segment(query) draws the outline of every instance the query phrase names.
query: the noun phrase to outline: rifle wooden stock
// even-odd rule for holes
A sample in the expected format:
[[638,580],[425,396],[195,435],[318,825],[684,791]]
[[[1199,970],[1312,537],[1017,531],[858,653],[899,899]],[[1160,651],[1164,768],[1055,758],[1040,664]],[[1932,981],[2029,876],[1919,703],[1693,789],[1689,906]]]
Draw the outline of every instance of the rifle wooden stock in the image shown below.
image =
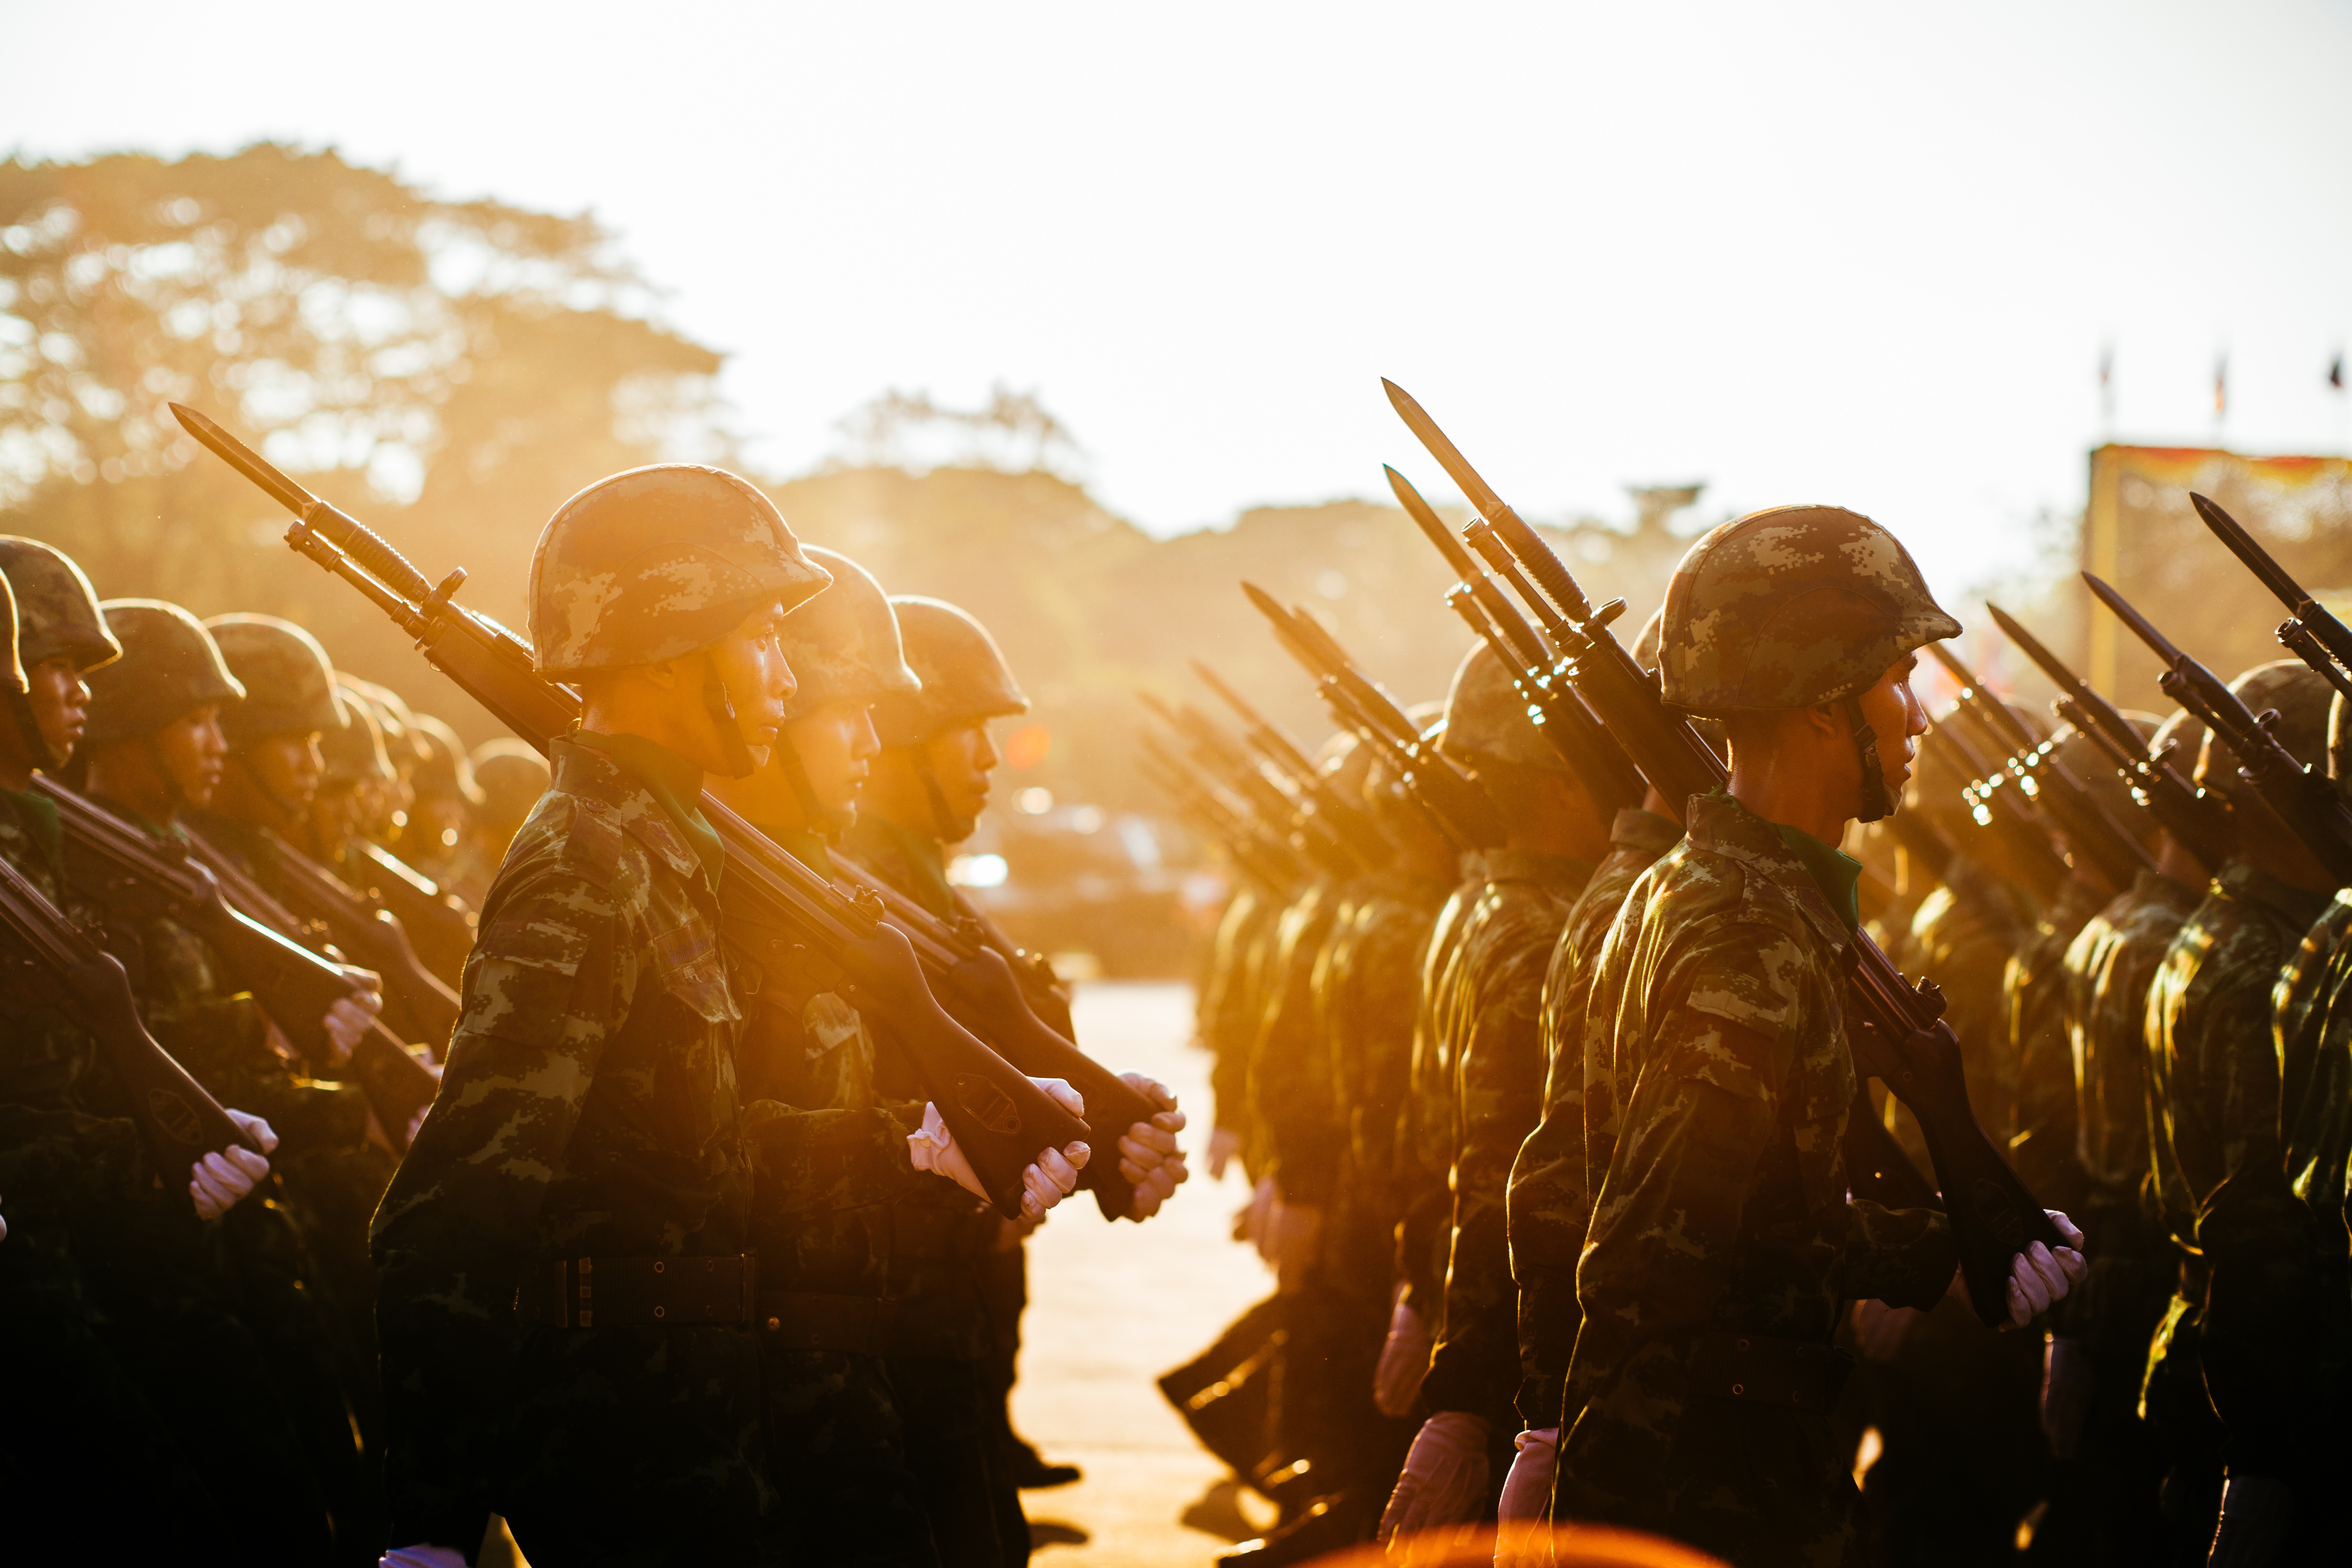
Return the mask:
[[2009,873],[2022,881],[2037,900],[2046,905],[2054,898],[2070,871],[2053,842],[2021,799],[2007,773],[1994,768],[1959,734],[1957,725],[1938,724],[1922,738],[1924,750],[1934,749],[1948,753],[1948,764],[1969,780],[1961,793],[1976,821],[2006,847]]
[[[1906,982],[1865,931],[1853,938],[1857,964],[1851,993],[1863,1030],[1853,1041],[1859,1068],[1881,1079],[1912,1110],[1926,1138],[1975,1309],[1989,1325],[2008,1321],[2007,1287],[2014,1258],[2034,1240],[2054,1248],[2063,1244],[2054,1226],[1977,1121],[1968,1099],[1957,1037],[1944,1018],[1945,1002],[1933,984]],[[1570,681],[1680,819],[1691,797],[1726,785],[1729,771],[1686,719],[1666,708],[1656,679],[1643,670],[1607,628],[1622,610],[1622,600],[1594,609],[1554,552],[1492,491],[1410,395],[1388,383],[1391,403],[1481,513],[1464,537],[1518,592],[1570,660]]]
[[282,845],[278,872],[298,913],[321,924],[343,951],[383,978],[386,1001],[403,1035],[425,1042],[438,1055],[443,1054],[463,1008],[457,992],[426,967],[415,953],[403,922],[392,912],[292,846]]
[[364,839],[358,841],[364,863],[351,869],[364,879],[360,890],[397,918],[426,971],[453,989],[461,982],[463,966],[473,946],[476,916],[463,902],[379,845]]
[[195,1079],[149,1035],[141,1020],[127,974],[120,962],[84,934],[13,866],[0,859],[0,921],[17,952],[13,965],[31,985],[45,980],[57,1003],[91,1032],[123,1089],[130,1116],[138,1128],[154,1173],[176,1192],[189,1181],[191,1167],[207,1154],[236,1147],[264,1152]]
[[1339,831],[1333,822],[1314,810],[1311,801],[1286,792],[1244,749],[1207,716],[1187,703],[1171,709],[1148,692],[1138,692],[1140,701],[1185,742],[1195,763],[1246,802],[1261,820],[1288,822],[1288,840],[1328,875],[1346,879],[1379,865],[1380,859],[1370,858]]
[[1194,672],[1240,717],[1247,743],[1289,781],[1293,791],[1313,813],[1328,822],[1357,859],[1368,867],[1384,866],[1393,856],[1394,850],[1368,813],[1340,798],[1311,761],[1288,735],[1266,720],[1200,660],[1192,660]]
[[[191,435],[289,508],[298,520],[286,535],[289,547],[351,585],[414,637],[426,659],[540,752],[579,725],[578,693],[536,673],[530,644],[499,624],[452,602],[466,575],[456,570],[435,587],[380,536],[308,493],[205,416],[173,403],[173,415]],[[877,961],[869,942],[880,919],[879,901],[845,897],[706,792],[699,804],[726,848],[728,874],[720,880],[720,934],[736,963],[743,993],[758,1006],[782,1010],[794,1029],[804,997]],[[908,995],[880,994],[929,1093],[1002,1214],[1020,1217],[1024,1171],[1040,1153],[1087,1137],[1087,1123],[1066,1111],[1034,1082],[947,1016],[923,985]]]

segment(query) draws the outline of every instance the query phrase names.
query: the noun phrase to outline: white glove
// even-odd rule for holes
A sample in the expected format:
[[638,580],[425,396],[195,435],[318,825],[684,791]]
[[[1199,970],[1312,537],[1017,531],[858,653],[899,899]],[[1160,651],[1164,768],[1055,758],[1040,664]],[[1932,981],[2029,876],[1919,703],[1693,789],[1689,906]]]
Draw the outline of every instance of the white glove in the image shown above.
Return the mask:
[[1381,1414],[1394,1420],[1410,1414],[1425,1374],[1433,1347],[1430,1334],[1420,1312],[1403,1300],[1406,1287],[1400,1282],[1392,1293],[1392,1319],[1374,1369],[1373,1399]]
[[0,1241],[5,1241],[8,1230],[4,1216],[0,1216]]
[[[991,1197],[933,1103],[926,1103],[923,1125],[908,1138],[910,1158],[916,1169],[943,1174],[985,1201]],[[1087,1163],[1090,1152],[1083,1142],[1074,1142],[1062,1150],[1046,1149],[1036,1162],[1024,1168],[1023,1213],[1032,1219],[1040,1217],[1076,1188],[1078,1170]],[[1031,1079],[1072,1115],[1083,1116],[1083,1098],[1065,1080],[1056,1078]]]
[[420,1543],[386,1552],[380,1559],[379,1568],[467,1568],[467,1559],[462,1552],[450,1548]]
[[320,1019],[332,1054],[332,1065],[339,1066],[347,1061],[359,1040],[370,1030],[383,1004],[381,994],[364,990],[334,1001]]
[[1222,1182],[1228,1165],[1240,1152],[1243,1142],[1241,1132],[1229,1127],[1219,1125],[1213,1129],[1208,1147],[1209,1175],[1213,1181]]
[[1254,1187],[1249,1202],[1236,1217],[1236,1238],[1249,1242],[1266,1264],[1273,1261],[1271,1223],[1276,1200],[1274,1178],[1268,1175],[1260,1178]]
[[1162,1085],[1138,1073],[1120,1074],[1122,1080],[1160,1108],[1146,1120],[1130,1124],[1119,1140],[1120,1173],[1131,1184],[1142,1182],[1161,1162],[1178,1153],[1177,1133],[1187,1124],[1183,1112],[1177,1109],[1175,1096]]
[[2052,1334],[2045,1337],[2045,1363],[2040,1406],[2040,1424],[2055,1459],[2071,1460],[2077,1456],[2088,1407],[2098,1380],[2088,1345],[2082,1340]]
[[1498,1508],[1498,1527],[1494,1561],[1496,1568],[1541,1568],[1538,1549],[1542,1540],[1541,1524],[1549,1508],[1556,1475],[1560,1427],[1522,1431],[1515,1440],[1517,1452],[1502,1489]]
[[2072,1286],[2087,1277],[2087,1264],[2080,1250],[2084,1237],[2066,1215],[2057,1211],[2045,1211],[2066,1243],[2053,1251],[2037,1240],[2015,1258],[2006,1291],[2012,1326],[2023,1327],[2067,1294]]
[[[190,1192],[199,1218],[206,1220],[217,1218],[253,1190],[270,1172],[268,1160],[238,1144],[226,1150],[208,1153],[191,1166]],[[278,1139],[264,1120],[230,1108],[226,1112],[262,1149],[275,1151]]]
[[1401,1539],[1441,1531],[1433,1546],[1477,1525],[1485,1506],[1490,1474],[1487,1444],[1490,1426],[1485,1417],[1465,1412],[1447,1411],[1430,1415],[1416,1435],[1380,1523],[1378,1538],[1383,1544],[1402,1545]]

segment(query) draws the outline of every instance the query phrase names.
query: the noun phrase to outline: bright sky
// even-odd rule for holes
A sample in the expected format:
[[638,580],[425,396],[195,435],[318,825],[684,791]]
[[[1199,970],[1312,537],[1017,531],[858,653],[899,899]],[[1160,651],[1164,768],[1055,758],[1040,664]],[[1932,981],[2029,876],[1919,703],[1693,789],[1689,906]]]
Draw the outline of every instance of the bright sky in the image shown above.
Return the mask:
[[842,414],[891,385],[976,404],[993,381],[1037,391],[1086,446],[1097,494],[1156,532],[1221,522],[1251,504],[1381,494],[1381,460],[1451,494],[1381,398],[1383,374],[1412,389],[1521,511],[1630,517],[1622,484],[1705,479],[1706,515],[1799,500],[1850,504],[1890,523],[1952,591],[2022,553],[2025,519],[2082,503],[2085,448],[2103,435],[2097,362],[2115,344],[2116,437],[2171,444],[2211,441],[2213,362],[2230,358],[2227,443],[2250,451],[2345,450],[2352,424],[2324,376],[2352,321],[2352,3],[1889,5],[1337,4],[519,5],[0,4],[11,58],[0,148],[60,157],[117,148],[227,150],[261,135],[336,146],[446,194],[594,214],[617,228],[686,331],[733,355],[724,385],[763,466],[791,473],[826,451]]

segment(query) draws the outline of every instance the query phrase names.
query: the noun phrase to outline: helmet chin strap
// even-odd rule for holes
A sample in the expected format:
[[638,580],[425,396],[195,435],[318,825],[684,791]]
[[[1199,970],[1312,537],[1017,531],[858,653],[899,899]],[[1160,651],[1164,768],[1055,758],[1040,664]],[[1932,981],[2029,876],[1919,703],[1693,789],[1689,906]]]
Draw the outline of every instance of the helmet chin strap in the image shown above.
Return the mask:
[[1858,694],[1850,694],[1843,699],[1863,772],[1857,820],[1864,823],[1880,820],[1893,815],[1899,805],[1887,789],[1874,731],[1863,715]]
[[231,757],[252,786],[286,816],[289,823],[301,822],[307,808],[291,801],[267,781],[244,752],[240,750],[231,752]]
[[70,756],[70,751],[61,751],[50,743],[43,733],[27,693],[11,689],[8,693],[8,704],[16,728],[25,743],[27,757],[38,766],[49,771],[63,768]]
[[950,808],[936,777],[926,740],[910,747],[914,767],[924,790],[932,816],[937,835],[943,843],[956,843],[970,836],[975,824],[959,817]]
[[831,807],[821,801],[794,745],[786,734],[780,732],[775,747],[775,756],[793,791],[804,820],[811,829],[830,843],[836,843],[855,823],[856,808]]
[[164,787],[171,806],[167,816],[175,817],[192,804],[174,771],[163,752],[153,731],[142,738],[141,744],[153,770]]
[[730,777],[748,777],[757,766],[740,726],[740,720],[713,656],[706,652],[702,699],[706,710],[712,719]]

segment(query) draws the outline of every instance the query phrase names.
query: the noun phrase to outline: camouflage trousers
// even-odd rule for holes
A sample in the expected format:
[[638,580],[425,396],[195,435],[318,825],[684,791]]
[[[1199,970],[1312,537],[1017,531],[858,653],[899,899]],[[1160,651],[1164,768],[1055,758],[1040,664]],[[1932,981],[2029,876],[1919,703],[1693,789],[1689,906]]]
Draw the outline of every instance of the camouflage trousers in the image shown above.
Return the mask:
[[772,1563],[782,1559],[774,1496],[766,1480],[759,1352],[750,1329],[721,1326],[624,1326],[584,1330],[528,1329],[515,1356],[508,1425],[510,1462],[497,1500],[524,1553],[536,1563],[564,1565]]
[[1727,1400],[1694,1399],[1685,1408],[1665,1467],[1670,1511],[1665,1521],[1621,1517],[1572,1474],[1562,1473],[1555,1513],[1562,1522],[1613,1524],[1651,1530],[1712,1553],[1740,1568],[1860,1568],[1864,1560],[1855,1516],[1858,1495],[1851,1479],[1849,1449],[1839,1440],[1829,1415]]

